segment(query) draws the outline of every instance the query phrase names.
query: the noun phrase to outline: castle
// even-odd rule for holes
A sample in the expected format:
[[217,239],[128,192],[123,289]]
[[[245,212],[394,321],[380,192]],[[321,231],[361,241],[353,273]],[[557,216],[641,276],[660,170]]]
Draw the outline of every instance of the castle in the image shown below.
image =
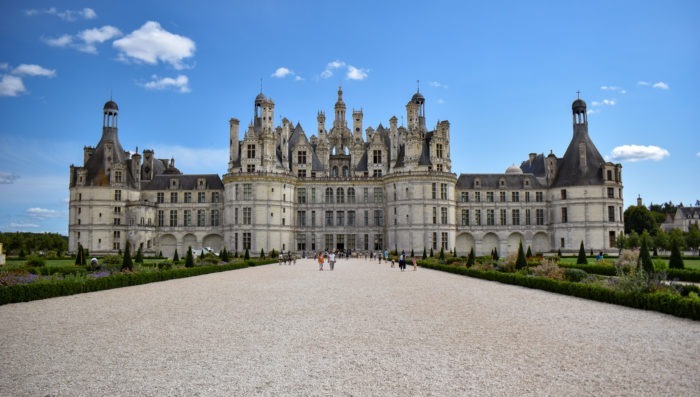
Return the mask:
[[325,112],[318,112],[315,135],[308,136],[300,124],[293,125],[285,117],[278,126],[273,125],[275,103],[261,92],[254,100],[253,120],[239,137],[240,121],[230,118],[228,169],[225,174],[185,175],[176,168],[173,159],[158,159],[153,150],[125,152],[118,138],[118,106],[112,99],[104,105],[102,136],[96,147],[85,147],[83,166],[70,165],[69,250],[76,251],[79,243],[94,254],[116,253],[124,248],[127,241],[147,253],[169,255],[203,247],[240,253],[247,249],[254,255],[272,250],[294,251],[301,255],[328,249],[360,251],[394,249],[417,252],[445,249],[465,256],[473,247],[477,255],[489,254],[495,247],[501,255],[515,252],[520,242],[534,252],[577,251],[582,240],[590,250],[609,252],[615,250],[617,236],[623,233],[623,198],[621,165],[604,161],[589,136],[586,103],[578,98],[572,103],[573,137],[563,157],[531,153],[526,160],[500,174],[456,174],[452,172],[449,121],[439,121],[432,131],[426,127],[425,97],[417,91],[406,104],[406,126],[398,126],[396,117],[389,118],[389,126],[363,129],[363,112],[352,110],[350,127],[342,89],[338,89],[332,123],[327,130]]

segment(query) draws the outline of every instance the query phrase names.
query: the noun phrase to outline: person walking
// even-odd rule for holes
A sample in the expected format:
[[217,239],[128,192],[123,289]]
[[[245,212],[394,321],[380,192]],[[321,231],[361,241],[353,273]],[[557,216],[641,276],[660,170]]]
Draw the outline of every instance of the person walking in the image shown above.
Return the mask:
[[405,270],[405,253],[403,250],[402,252],[399,259],[399,267],[402,272]]
[[335,254],[333,251],[329,253],[329,260],[330,270],[332,271],[334,270],[335,258]]
[[319,267],[319,271],[322,271],[323,269],[324,257],[322,252],[319,252],[318,259]]
[[412,258],[413,271],[416,271],[417,269],[417,263],[416,258],[414,255]]

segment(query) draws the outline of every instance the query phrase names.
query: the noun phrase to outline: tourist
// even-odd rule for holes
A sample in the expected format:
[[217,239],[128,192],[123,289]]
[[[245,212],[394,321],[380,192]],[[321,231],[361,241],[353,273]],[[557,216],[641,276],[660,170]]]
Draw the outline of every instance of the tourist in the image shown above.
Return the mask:
[[335,254],[332,250],[329,255],[329,260],[330,270],[332,271],[334,270],[335,258]]
[[388,260],[388,256],[389,256],[388,250],[385,249],[384,252],[384,258],[386,262]]
[[281,251],[278,257],[278,264],[281,265],[282,265],[283,258],[283,254]]
[[399,267],[401,271],[404,271],[406,267],[405,256],[405,251],[402,251],[399,261]]
[[321,271],[323,270],[324,258],[323,253],[321,252],[319,252],[318,259],[319,266],[319,270]]
[[416,271],[417,269],[417,263],[416,258],[414,255],[412,258],[413,271]]

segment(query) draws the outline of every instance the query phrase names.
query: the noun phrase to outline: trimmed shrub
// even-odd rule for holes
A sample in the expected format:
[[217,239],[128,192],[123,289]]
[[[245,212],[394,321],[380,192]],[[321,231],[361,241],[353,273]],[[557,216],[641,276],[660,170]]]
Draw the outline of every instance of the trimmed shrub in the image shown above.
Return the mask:
[[569,281],[574,282],[579,282],[586,279],[588,277],[588,273],[586,271],[576,268],[567,268],[565,269],[564,270],[564,278]]
[[684,263],[681,255],[679,245],[675,238],[672,242],[671,252],[669,260],[669,268],[676,269],[684,269]]
[[473,266],[475,263],[475,256],[474,249],[475,248],[471,247],[467,260],[466,266],[469,267]]
[[524,252],[522,244],[522,239],[519,244],[518,252],[517,254],[517,258],[515,262],[515,266],[517,269],[521,269],[527,266],[527,261],[526,256]]
[[185,263],[185,267],[188,268],[194,267],[194,260],[191,246],[189,246],[186,255]]
[[133,269],[133,263],[131,257],[131,248],[130,243],[127,239],[122,266],[122,271],[127,270],[132,271]]
[[45,262],[44,259],[36,256],[31,256],[26,260],[25,264],[26,266],[35,267],[41,267],[45,266]]
[[637,262],[637,269],[639,270],[641,269],[649,275],[654,274],[654,268],[649,252],[647,245],[647,239],[643,238],[642,237],[641,242],[640,253]]
[[586,264],[588,263],[586,255],[583,240],[582,242],[581,240],[580,247],[577,259],[577,264]]

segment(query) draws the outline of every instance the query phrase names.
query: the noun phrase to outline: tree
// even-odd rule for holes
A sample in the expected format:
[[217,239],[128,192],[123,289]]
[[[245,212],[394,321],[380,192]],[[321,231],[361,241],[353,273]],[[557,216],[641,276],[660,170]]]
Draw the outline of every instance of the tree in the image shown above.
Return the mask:
[[700,228],[695,224],[691,224],[689,228],[688,232],[686,236],[686,246],[691,249],[696,250],[700,245]]
[[411,252],[411,254],[410,254],[412,258],[415,257],[414,251],[412,247]]
[[186,254],[185,265],[186,268],[194,267],[194,259],[191,246],[189,246]]
[[620,254],[624,248],[626,248],[628,241],[624,234],[619,234],[616,241],[616,246],[618,249]]
[[526,258],[531,258],[533,257],[532,253],[531,248],[529,245],[526,253]]
[[[76,255],[75,265],[81,265],[83,262],[84,253],[82,244],[79,243]],[[21,254],[22,254],[21,250],[20,253]]]
[[446,260],[445,259],[445,255],[443,247],[441,247],[439,255],[439,259],[442,261]]
[[640,247],[641,243],[639,234],[635,231],[632,231],[629,235],[627,239],[627,246],[632,249]]
[[131,246],[129,241],[127,240],[124,252],[123,260],[121,270],[123,271],[127,270],[132,271],[133,269],[133,265],[131,255]]
[[266,258],[265,257],[265,254],[264,249],[261,248],[260,257],[262,259]]
[[654,268],[653,263],[650,256],[647,244],[646,239],[642,239],[641,242],[640,253],[637,262],[637,270],[643,270],[648,275],[652,275],[654,272]]
[[498,251],[496,247],[494,247],[492,251],[492,257],[494,261],[498,261],[499,260],[499,256]]
[[244,258],[245,260],[249,260],[250,258],[250,256],[248,248],[247,247],[245,251]]
[[174,254],[173,258],[173,262],[177,262],[179,261],[179,257],[177,249],[176,248]]
[[221,252],[220,253],[220,259],[224,262],[228,262],[229,260],[228,253],[226,249],[227,248],[223,248]]
[[660,228],[658,229],[654,238],[654,246],[663,250],[668,250],[670,247],[670,242],[668,234],[662,229]]
[[137,263],[143,264],[144,260],[143,257],[142,246],[144,245],[140,244],[135,257],[134,261]]
[[422,258],[423,260],[427,259],[427,256],[426,249],[424,246],[423,255],[422,253]]
[[581,241],[577,260],[577,264],[588,264],[586,255],[583,241]]
[[523,251],[522,241],[520,241],[518,251],[516,262],[516,269],[520,269],[526,267],[527,265],[527,261],[524,250]]
[[475,256],[474,249],[475,248],[471,247],[467,260],[467,267],[470,267],[474,265],[475,263]]
[[431,246],[430,252],[430,256],[431,258],[435,256],[434,255],[433,249]]
[[624,213],[624,227],[625,233],[630,233],[633,231],[640,235],[645,229],[651,233],[655,233],[657,226],[655,218],[646,207],[634,205],[627,208]]
[[674,241],[671,248],[671,254],[669,260],[669,268],[682,269],[684,268],[684,264],[678,243]]

